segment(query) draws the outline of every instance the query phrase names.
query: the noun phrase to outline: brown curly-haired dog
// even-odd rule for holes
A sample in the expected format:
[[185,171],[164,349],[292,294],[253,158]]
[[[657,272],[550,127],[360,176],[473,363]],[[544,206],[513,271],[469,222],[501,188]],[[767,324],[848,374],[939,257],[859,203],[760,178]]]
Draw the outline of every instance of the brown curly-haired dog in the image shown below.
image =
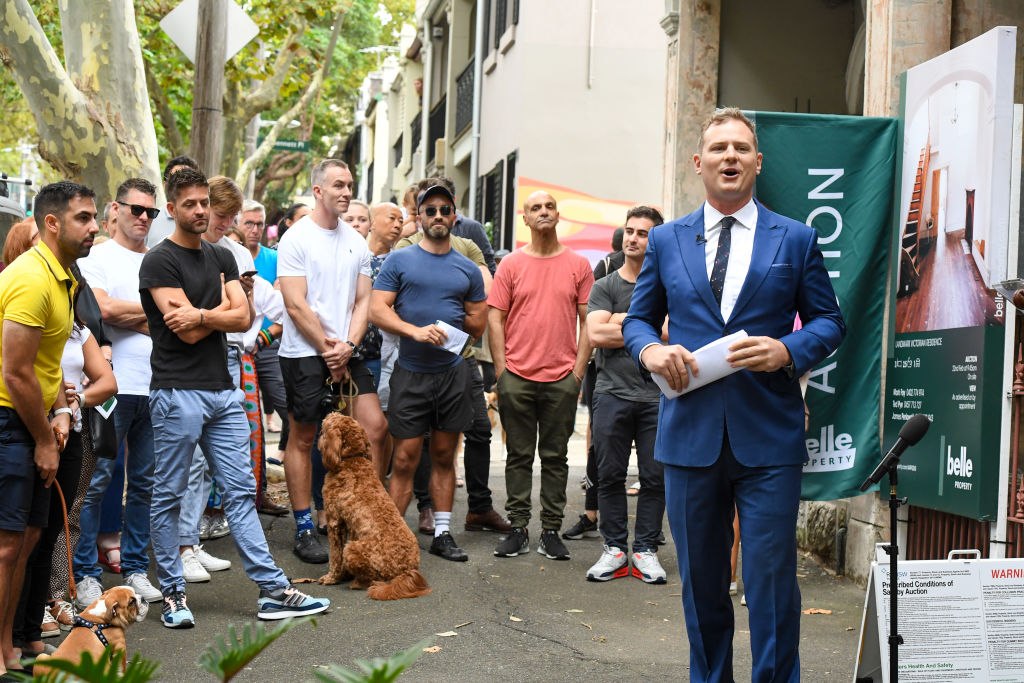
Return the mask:
[[368,588],[368,596],[379,601],[416,597],[430,593],[431,589],[418,569],[420,553],[416,538],[403,519],[378,478],[370,459],[370,446],[364,430],[354,419],[336,412],[324,418],[318,446],[323,456],[323,464],[328,471],[323,488],[323,499],[328,518],[328,536],[330,543],[330,563],[328,572],[318,580],[323,584],[335,584],[352,576],[352,589]]

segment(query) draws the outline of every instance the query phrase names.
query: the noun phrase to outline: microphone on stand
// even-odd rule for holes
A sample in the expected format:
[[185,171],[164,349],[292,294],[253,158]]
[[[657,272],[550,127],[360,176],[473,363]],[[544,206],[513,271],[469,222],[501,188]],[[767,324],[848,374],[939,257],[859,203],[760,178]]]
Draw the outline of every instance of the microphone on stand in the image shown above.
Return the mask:
[[873,485],[879,482],[882,477],[888,472],[890,468],[895,466],[903,452],[908,448],[917,444],[929,429],[931,422],[925,415],[915,414],[901,428],[898,435],[898,439],[873,472],[861,485],[859,491],[864,492]]

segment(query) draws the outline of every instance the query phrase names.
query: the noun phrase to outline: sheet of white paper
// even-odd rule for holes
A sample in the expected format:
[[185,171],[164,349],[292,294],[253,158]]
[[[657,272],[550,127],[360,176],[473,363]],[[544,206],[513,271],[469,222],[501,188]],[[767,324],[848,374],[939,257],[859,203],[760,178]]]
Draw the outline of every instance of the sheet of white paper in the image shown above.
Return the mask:
[[699,374],[696,378],[691,374],[687,388],[681,392],[677,392],[672,389],[665,378],[657,373],[651,373],[653,380],[667,398],[672,399],[730,375],[742,369],[732,367],[725,359],[729,353],[728,348],[732,343],[749,335],[743,330],[716,340],[693,352],[696,358]]
[[467,345],[471,341],[469,335],[465,332],[443,321],[439,320],[434,323],[438,327],[447,335],[447,341],[441,346],[445,349],[457,355],[461,355]]

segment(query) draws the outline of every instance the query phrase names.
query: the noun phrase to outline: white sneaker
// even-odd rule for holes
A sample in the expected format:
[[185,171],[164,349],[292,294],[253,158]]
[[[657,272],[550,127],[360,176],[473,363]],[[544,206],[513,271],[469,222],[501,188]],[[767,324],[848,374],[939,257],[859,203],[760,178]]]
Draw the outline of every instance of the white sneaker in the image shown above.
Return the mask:
[[666,573],[662,567],[657,557],[656,553],[649,551],[633,553],[633,565],[632,574],[636,577],[647,583],[656,584],[662,584],[666,583]]
[[89,576],[85,576],[77,584],[77,593],[75,602],[79,610],[84,610],[101,597],[104,589],[97,578]]
[[226,518],[223,513],[216,513],[210,516],[209,539],[214,539],[223,537],[229,535],[231,532]]
[[729,595],[733,596],[738,594],[738,585],[737,581],[731,581],[729,589]]
[[211,576],[202,565],[199,559],[193,549],[186,549],[181,552],[182,572],[184,580],[189,583],[207,582],[211,580]]
[[199,562],[206,571],[211,572],[223,571],[229,569],[232,565],[231,561],[216,557],[207,552],[201,544],[194,546],[194,553]]
[[625,552],[617,548],[604,545],[602,554],[598,561],[587,571],[586,578],[590,581],[606,581],[627,576],[629,572],[628,560]]
[[160,601],[163,599],[161,591],[154,587],[149,580],[145,572],[133,572],[125,578],[125,585],[130,587],[144,600],[148,603]]

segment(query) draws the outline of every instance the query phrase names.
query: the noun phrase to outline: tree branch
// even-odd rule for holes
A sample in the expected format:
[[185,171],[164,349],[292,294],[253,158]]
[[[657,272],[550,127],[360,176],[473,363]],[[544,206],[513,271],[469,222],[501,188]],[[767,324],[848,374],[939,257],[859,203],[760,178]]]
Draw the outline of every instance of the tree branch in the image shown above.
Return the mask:
[[156,106],[157,113],[165,131],[167,144],[172,157],[185,154],[186,148],[176,117],[163,90],[152,71],[148,61],[143,59],[147,86],[150,96]]
[[298,27],[288,35],[270,70],[271,76],[262,82],[258,88],[251,92],[243,94],[239,101],[237,118],[244,122],[248,122],[252,117],[272,107],[280,97],[281,90],[286,80],[295,56],[295,49],[308,24],[304,18]]
[[[272,158],[266,172],[258,177],[254,190],[254,196],[262,196],[267,186],[273,182],[298,176],[303,170],[306,164],[306,155],[301,152],[285,152],[276,155]],[[288,163],[293,164],[283,169],[281,167]]]
[[325,54],[322,68],[316,74],[299,100],[275,122],[253,156],[245,160],[236,174],[235,179],[238,184],[244,185],[250,173],[266,159],[278,138],[289,122],[303,110],[318,92],[329,70],[345,16],[352,5],[353,0],[346,0],[338,14],[333,29]]

